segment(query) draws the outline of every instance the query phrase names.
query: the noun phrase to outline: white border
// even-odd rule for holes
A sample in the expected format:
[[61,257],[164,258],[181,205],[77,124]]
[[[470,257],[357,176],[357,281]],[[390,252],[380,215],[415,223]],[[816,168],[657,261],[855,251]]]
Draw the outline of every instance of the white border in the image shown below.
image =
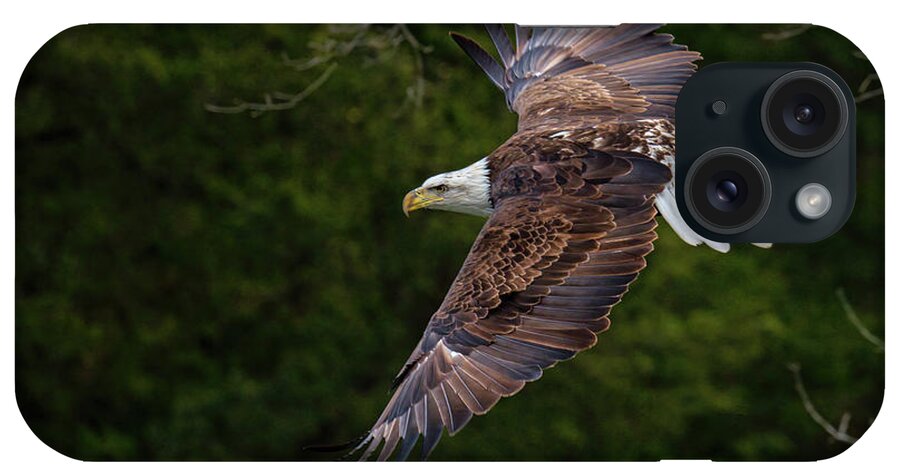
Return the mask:
[[[888,91],[900,90],[895,34],[898,26],[887,2],[798,2],[763,0],[741,1],[605,0],[554,2],[508,2],[504,5],[470,0],[383,2],[312,1],[276,2],[271,0],[196,2],[161,0],[143,2],[80,0],[62,3],[33,1],[11,8],[12,2],[4,2],[2,37],[2,110],[0,130],[5,158],[0,175],[3,193],[0,203],[3,230],[0,251],[0,294],[3,306],[2,354],[0,360],[0,456],[5,473],[63,471],[67,474],[157,474],[162,471],[178,474],[213,471],[227,476],[262,470],[278,473],[308,474],[345,469],[360,470],[360,466],[336,466],[325,463],[88,463],[78,463],[45,446],[31,433],[18,411],[14,397],[14,123],[14,96],[20,74],[35,51],[56,33],[76,24],[105,22],[302,23],[355,22],[438,22],[443,23],[496,21],[532,24],[614,24],[623,22],[716,23],[812,23],[829,27],[851,39],[871,59]],[[881,412],[868,432],[847,452],[821,463],[714,463],[695,461],[652,463],[565,463],[574,471],[643,474],[660,471],[700,475],[813,471],[817,474],[876,474],[886,472],[897,450],[898,428],[897,393],[887,388]],[[497,470],[497,465],[455,463],[419,465],[368,465],[365,469],[376,473],[449,472]],[[887,247],[887,289],[897,289],[897,252]],[[553,463],[506,463],[502,471],[547,472]],[[891,218],[886,220],[887,243],[898,243],[897,209],[890,209]],[[887,183],[900,183],[896,161],[886,159]],[[886,352],[887,378],[894,385],[897,354]],[[887,315],[896,315],[899,293],[887,293]],[[885,341],[894,342],[897,331],[887,317]],[[891,158],[896,147],[896,136],[887,135],[886,151]],[[896,111],[887,109],[887,125],[896,124]]]

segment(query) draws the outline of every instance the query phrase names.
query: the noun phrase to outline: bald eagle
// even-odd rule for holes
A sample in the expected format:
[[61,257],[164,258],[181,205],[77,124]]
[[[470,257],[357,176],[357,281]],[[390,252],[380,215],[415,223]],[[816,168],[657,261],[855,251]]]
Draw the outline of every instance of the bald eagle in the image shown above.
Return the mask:
[[730,245],[708,241],[691,230],[678,213],[672,182],[674,154],[674,105],[682,85],[695,70],[699,54],[674,43],[671,35],[654,33],[660,25],[625,25],[597,28],[515,28],[515,48],[502,25],[486,26],[501,62],[469,38],[452,32],[452,38],[504,93],[507,106],[518,115],[518,131],[491,154],[462,169],[436,175],[408,193],[401,204],[405,213],[428,208],[488,217],[440,307],[431,318],[418,345],[394,380],[392,398],[369,432],[348,446],[368,460],[380,445],[379,461],[397,452],[398,459],[406,459],[421,435],[423,459],[429,455],[446,429],[453,436],[474,416],[486,413],[503,397],[512,395],[542,375],[542,371],[593,346],[610,324],[609,314],[646,264],[645,257],[654,247],[657,210],[683,240],[692,245],[705,244],[724,253]]

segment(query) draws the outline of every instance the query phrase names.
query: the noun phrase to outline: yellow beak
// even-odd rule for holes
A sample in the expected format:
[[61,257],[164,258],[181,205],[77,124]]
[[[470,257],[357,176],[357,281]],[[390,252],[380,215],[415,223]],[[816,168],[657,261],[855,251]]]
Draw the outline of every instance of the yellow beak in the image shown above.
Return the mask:
[[405,215],[408,216],[411,211],[426,208],[433,203],[444,200],[443,198],[427,190],[420,187],[413,190],[406,194],[402,203],[402,208]]

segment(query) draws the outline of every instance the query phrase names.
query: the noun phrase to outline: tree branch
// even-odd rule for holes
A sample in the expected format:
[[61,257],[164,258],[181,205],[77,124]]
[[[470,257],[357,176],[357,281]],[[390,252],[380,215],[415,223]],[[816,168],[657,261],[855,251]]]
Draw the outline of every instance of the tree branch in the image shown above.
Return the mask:
[[869,91],[865,93],[861,94],[855,98],[855,103],[860,103],[866,100],[879,96],[883,95],[883,88],[877,88],[877,89]]
[[853,444],[859,439],[846,433],[850,417],[849,413],[844,413],[838,429],[836,428],[819,413],[813,404],[806,390],[802,380],[800,364],[795,363],[789,363],[787,367],[793,375],[795,388],[801,399],[804,407],[806,411],[815,422],[820,426],[834,439],[849,444]]
[[875,346],[878,351],[883,352],[884,350],[884,342],[869,331],[869,330],[861,321],[854,310],[849,303],[842,288],[838,288],[835,292],[844,310],[846,317],[862,336],[864,338]]
[[264,94],[264,102],[260,103],[247,102],[236,99],[234,106],[219,106],[211,104],[205,104],[205,109],[210,112],[228,114],[235,114],[250,110],[251,117],[257,117],[267,111],[283,110],[293,108],[298,103],[307,97],[324,84],[337,66],[337,63],[333,63],[315,80],[303,90],[298,93],[291,95],[278,92]]
[[761,35],[762,39],[770,41],[782,41],[801,35],[810,29],[814,25],[808,24],[803,24],[793,27],[785,28],[779,31],[770,32],[766,32]]
[[[802,380],[801,367],[797,362],[786,364],[793,376],[795,388],[802,401],[804,407],[809,416],[834,439],[849,444],[857,442],[858,438],[847,433],[851,416],[849,412],[845,412],[836,428],[818,412],[808,395]],[[884,341],[872,334],[859,318],[847,299],[842,288],[837,288],[835,292],[847,318],[860,334],[864,338],[874,346],[880,352],[884,352]]]
[[[385,51],[392,52],[404,44],[408,44],[413,54],[415,74],[412,84],[406,88],[406,98],[397,112],[401,111],[408,105],[421,106],[425,88],[423,55],[430,52],[431,48],[420,43],[405,25],[399,24],[386,29],[382,28],[374,28],[369,25],[331,26],[332,36],[309,44],[313,54],[309,59],[292,59],[286,54],[281,54],[284,64],[298,71],[304,71],[323,65],[329,65],[318,77],[303,90],[295,94],[279,92],[264,92],[262,102],[245,101],[236,98],[233,105],[204,104],[205,109],[209,112],[227,114],[236,114],[248,111],[252,117],[257,117],[265,112],[291,109],[314,92],[324,84],[337,66],[339,60],[359,50],[374,52],[376,58],[363,58],[363,64],[380,61],[379,54]],[[342,40],[347,34],[353,34],[349,40]]]

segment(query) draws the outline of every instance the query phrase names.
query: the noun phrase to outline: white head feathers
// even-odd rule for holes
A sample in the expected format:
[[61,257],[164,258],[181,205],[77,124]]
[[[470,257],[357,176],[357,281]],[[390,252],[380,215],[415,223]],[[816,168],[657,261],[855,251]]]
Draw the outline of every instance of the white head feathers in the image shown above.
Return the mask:
[[489,216],[493,211],[490,198],[490,182],[488,161],[486,157],[462,169],[436,175],[426,180],[420,187],[442,196],[443,200],[433,203],[429,208],[449,211],[480,216]]

